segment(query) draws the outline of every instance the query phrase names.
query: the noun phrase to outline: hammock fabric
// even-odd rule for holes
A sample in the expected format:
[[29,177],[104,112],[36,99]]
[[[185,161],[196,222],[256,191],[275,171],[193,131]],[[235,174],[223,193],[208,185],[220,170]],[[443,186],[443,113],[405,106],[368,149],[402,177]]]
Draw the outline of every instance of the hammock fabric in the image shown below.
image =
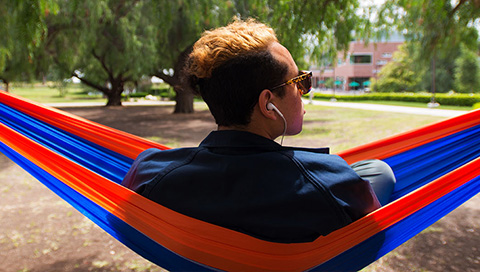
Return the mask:
[[167,147],[13,95],[0,90],[0,151],[29,172],[53,191],[117,239],[145,258],[168,270],[180,271],[205,270],[250,271],[343,271],[358,270],[384,255],[435,222],[480,191],[480,111],[473,111],[466,114],[343,152],[339,154],[350,163],[360,160],[375,158],[384,159],[393,169],[397,178],[397,185],[390,203],[345,227],[312,242],[287,244],[268,242],[182,215],[140,196],[119,184],[137,155],[143,150],[153,147],[163,149]]

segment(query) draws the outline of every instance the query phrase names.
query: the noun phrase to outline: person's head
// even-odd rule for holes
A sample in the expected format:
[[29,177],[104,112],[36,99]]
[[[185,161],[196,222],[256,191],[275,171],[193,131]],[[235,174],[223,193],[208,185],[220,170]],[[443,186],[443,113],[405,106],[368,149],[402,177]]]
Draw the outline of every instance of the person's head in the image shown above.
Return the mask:
[[[271,127],[278,127],[278,115],[272,110],[267,109],[267,104],[272,103],[284,113],[289,125],[287,134],[296,134],[300,132],[304,113],[299,93],[296,89],[296,84],[289,84],[275,88],[290,79],[298,75],[299,71],[288,50],[279,44],[273,29],[263,24],[253,20],[241,21],[237,20],[227,26],[205,32],[195,44],[187,61],[186,72],[190,83],[201,95],[207,104],[219,127],[248,127],[253,122],[271,120]],[[274,130],[272,138],[278,137],[278,129]],[[270,129],[268,125],[261,123],[266,129]]]

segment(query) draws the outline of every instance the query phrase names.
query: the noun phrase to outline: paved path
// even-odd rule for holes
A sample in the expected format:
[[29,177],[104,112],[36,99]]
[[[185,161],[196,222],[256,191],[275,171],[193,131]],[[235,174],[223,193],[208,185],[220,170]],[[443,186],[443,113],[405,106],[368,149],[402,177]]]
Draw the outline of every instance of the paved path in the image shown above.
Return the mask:
[[[467,111],[424,108],[409,107],[403,106],[396,106],[375,104],[361,103],[335,102],[314,100],[312,105],[318,105],[332,107],[352,108],[356,109],[403,113],[411,114],[447,117],[454,117],[466,113]],[[174,105],[175,101],[162,101],[140,100],[136,102],[122,102],[123,105],[127,106],[158,105]],[[53,103],[45,104],[54,107],[74,107],[97,106],[104,106],[105,102],[87,102],[83,103]],[[311,102],[305,98],[304,103],[307,104]]]
[[[106,102],[65,102],[63,103],[45,103],[44,105],[61,108],[66,107],[79,107],[100,106],[105,106]],[[132,102],[122,102],[122,105],[127,106],[134,106],[153,105],[175,105],[175,101],[165,101],[143,100],[138,100],[140,101]]]
[[[313,105],[319,105],[333,107],[353,108],[357,109],[390,112],[406,113],[410,114],[425,115],[445,117],[454,117],[468,112],[469,111],[451,110],[438,109],[428,108],[421,108],[400,106],[382,105],[378,104],[358,103],[336,102],[322,101],[312,100]],[[311,101],[306,100],[304,101],[307,105]]]

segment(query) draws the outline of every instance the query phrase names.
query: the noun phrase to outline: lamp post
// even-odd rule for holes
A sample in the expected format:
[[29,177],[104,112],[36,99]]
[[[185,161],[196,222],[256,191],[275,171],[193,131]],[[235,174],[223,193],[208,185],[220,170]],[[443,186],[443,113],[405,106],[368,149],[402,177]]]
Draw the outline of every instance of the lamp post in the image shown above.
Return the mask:
[[433,53],[432,60],[432,85],[431,89],[432,95],[430,102],[426,105],[430,108],[434,108],[439,106],[440,104],[436,102],[435,96],[436,86],[435,84],[436,80],[436,52],[435,48]]

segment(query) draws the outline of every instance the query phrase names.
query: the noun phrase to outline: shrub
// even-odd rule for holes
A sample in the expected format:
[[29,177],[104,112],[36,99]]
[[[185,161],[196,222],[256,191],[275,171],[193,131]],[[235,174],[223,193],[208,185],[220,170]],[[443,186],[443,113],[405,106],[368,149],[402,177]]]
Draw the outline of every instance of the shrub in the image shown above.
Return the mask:
[[175,97],[175,92],[171,89],[173,88],[169,87],[165,86],[167,87],[155,88],[151,88],[149,92],[150,94],[162,97],[163,98],[174,99]]
[[[395,101],[408,102],[429,103],[431,99],[432,95],[429,93],[369,93],[371,94],[351,95],[335,95],[335,98],[339,101]],[[445,93],[439,93],[435,95],[435,97],[437,102],[441,105],[466,106],[469,107],[473,106],[476,103],[480,102],[480,94],[467,94]],[[332,94],[323,94],[317,93],[313,96],[317,99],[328,99],[332,98]]]
[[135,92],[137,93],[132,93],[128,94],[128,97],[135,98],[144,97],[150,93],[147,92]]

